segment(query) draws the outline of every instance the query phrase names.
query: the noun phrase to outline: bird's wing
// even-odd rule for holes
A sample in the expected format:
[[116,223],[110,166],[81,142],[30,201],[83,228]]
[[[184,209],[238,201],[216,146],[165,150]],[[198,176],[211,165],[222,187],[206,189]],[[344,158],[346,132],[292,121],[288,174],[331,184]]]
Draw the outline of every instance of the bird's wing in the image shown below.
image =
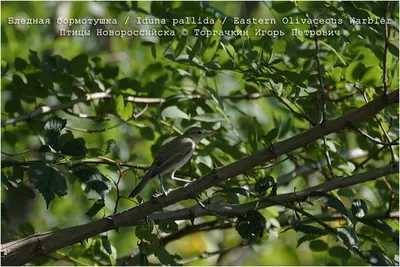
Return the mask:
[[149,170],[147,175],[153,177],[166,171],[172,166],[181,161],[194,149],[195,144],[191,141],[185,141],[183,140],[178,144],[173,140],[161,149],[151,166]]

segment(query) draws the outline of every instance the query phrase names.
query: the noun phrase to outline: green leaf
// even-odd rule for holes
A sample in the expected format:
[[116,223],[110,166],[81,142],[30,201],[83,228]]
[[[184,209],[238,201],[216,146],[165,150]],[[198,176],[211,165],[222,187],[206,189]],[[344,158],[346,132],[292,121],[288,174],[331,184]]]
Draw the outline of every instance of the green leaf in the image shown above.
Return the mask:
[[165,233],[174,233],[178,231],[179,230],[178,226],[176,222],[171,220],[162,220],[161,222],[160,220],[159,226],[160,230]]
[[27,66],[27,62],[21,58],[20,57],[16,57],[14,60],[14,66],[17,71],[23,71]]
[[9,218],[7,217],[8,211],[7,213],[7,208],[4,202],[2,202],[1,205],[1,221],[5,220],[8,221],[9,221]]
[[85,155],[88,151],[85,145],[85,143],[84,139],[80,138],[79,138],[68,141],[67,143],[66,143],[62,145],[61,149],[61,153],[71,156],[81,156]]
[[332,257],[343,259],[344,258],[346,262],[351,256],[351,254],[348,249],[345,248],[340,246],[335,246],[330,249],[329,250],[329,255]]
[[221,122],[226,120],[222,114],[210,113],[205,113],[203,114],[192,117],[193,121],[194,120],[206,122]]
[[352,202],[352,214],[358,219],[362,218],[367,215],[368,211],[368,209],[367,205],[365,201],[361,199],[354,199]]
[[169,254],[163,246],[156,246],[158,247],[154,249],[154,256],[156,256],[162,265],[167,266],[176,266],[179,264],[174,260],[181,260],[182,258],[178,255],[173,255]]
[[310,242],[309,246],[312,251],[317,252],[323,252],[327,250],[328,250],[328,245],[323,240],[317,239],[319,240],[314,240]]
[[59,171],[48,164],[42,163],[35,163],[30,166],[28,171],[30,180],[35,186],[44,197],[48,208],[51,201],[54,199],[55,195],[61,197],[67,194],[67,187],[65,179]]
[[111,255],[112,253],[111,245],[109,240],[107,236],[101,236],[102,243],[103,247],[107,253]]
[[264,142],[267,144],[271,144],[275,141],[278,136],[279,132],[279,128],[277,127],[275,128],[274,128],[267,133],[263,138]]
[[330,77],[333,83],[336,84],[340,82],[341,78],[342,68],[338,67],[336,67],[331,71],[330,76]]
[[359,61],[355,61],[348,66],[346,72],[346,80],[352,82],[354,82],[360,80],[361,77],[365,70],[365,66]]
[[124,99],[123,95],[121,93],[116,99],[116,111],[115,109],[116,114],[120,115],[124,113],[125,106]]
[[83,75],[85,71],[89,64],[88,63],[88,56],[85,54],[80,54],[72,59],[70,62],[71,73],[76,76],[81,77],[83,77]]
[[102,155],[106,155],[111,152],[111,150],[115,147],[116,143],[116,140],[112,139],[111,139],[107,141],[100,147],[99,151],[100,150],[102,154]]
[[382,80],[383,74],[383,73],[382,69],[378,66],[371,66],[366,69],[361,79],[361,83],[368,85],[379,85]]
[[[221,37],[217,34],[213,35],[208,39],[209,41],[207,47],[207,49],[205,50],[203,59],[205,63],[209,63],[213,58],[218,48],[218,46],[220,42]],[[217,19],[215,22],[214,26],[213,24],[213,29],[214,31],[218,31],[222,30],[222,23],[220,19]]]
[[189,61],[192,61],[194,57],[195,57],[199,50],[200,50],[203,38],[201,37],[197,37],[196,41],[189,54]]
[[131,118],[133,115],[133,104],[131,102],[127,102],[125,107],[122,113],[121,117],[123,120],[127,120]]
[[154,131],[149,127],[144,127],[140,129],[140,132],[141,136],[147,140],[154,140],[155,136],[154,135]]
[[106,194],[110,189],[110,181],[96,168],[83,163],[70,163],[70,169],[71,173],[79,178],[79,179],[85,186],[84,190],[87,191],[93,190],[100,195],[103,200]]
[[29,49],[29,53],[28,57],[32,65],[39,68],[40,66],[40,60],[38,56],[36,51],[30,50]]
[[157,59],[156,46],[154,43],[151,45],[151,52],[154,59]]
[[359,247],[359,240],[356,233],[354,229],[346,225],[342,227],[336,228],[337,234],[337,238],[342,242],[350,249]]
[[373,250],[364,251],[362,252],[372,266],[394,266],[393,262],[385,255],[378,250],[376,249],[371,249]]
[[172,106],[165,108],[161,113],[162,116],[166,118],[171,118],[173,119],[180,118],[189,120],[189,116],[181,110],[176,106]]
[[324,229],[317,227],[309,225],[301,224],[300,224],[295,228],[293,227],[295,231],[300,232],[311,235],[325,235],[329,233]]
[[51,119],[46,123],[44,127],[46,140],[49,145],[56,151],[59,151],[61,147],[61,142],[59,142],[58,138],[60,134],[62,129],[66,126],[67,122],[67,120],[56,117]]
[[264,234],[266,225],[266,220],[258,211],[254,210],[250,210],[245,214],[238,217],[235,228],[241,237],[247,239],[251,243],[258,240],[262,238]]
[[335,209],[339,212],[347,216],[348,216],[348,213],[345,207],[341,201],[335,197],[329,194],[319,191],[315,191],[310,194],[311,199],[312,198],[315,198],[317,201],[327,205],[328,206]]
[[378,219],[374,220],[369,220],[361,218],[360,217],[359,221],[365,224],[375,228],[390,236],[394,237],[398,237],[399,233],[400,232],[396,231],[391,227],[383,221]]
[[9,68],[9,66],[8,62],[2,59],[1,68],[1,76],[4,77],[4,75],[8,72]]
[[254,126],[253,125],[249,125],[247,133],[248,137],[248,143],[250,146],[253,152],[259,151],[258,150],[258,133]]
[[270,192],[269,196],[273,196],[276,195],[277,184],[272,176],[268,176],[258,180],[257,181],[255,184],[255,191],[261,195],[265,195],[266,191],[270,188],[272,188],[271,192]]
[[150,223],[146,223],[144,224],[138,225],[135,230],[135,234],[138,239],[143,240],[148,240],[152,239],[150,237],[154,227],[154,224]]
[[389,51],[393,56],[398,57],[399,57],[399,48],[395,45],[391,43],[389,43],[388,48]]
[[101,70],[102,76],[103,74],[104,79],[115,79],[118,75],[119,71],[119,67],[116,65],[107,65],[106,67]]
[[325,234],[308,234],[306,235],[305,235],[298,240],[297,246],[296,248],[300,246],[302,243],[314,240],[322,236],[327,235]]
[[105,207],[105,204],[104,199],[99,199],[101,200],[96,200],[96,201],[89,209],[85,214],[90,218],[93,219],[94,216],[101,210]]
[[179,56],[184,48],[185,48],[186,43],[187,39],[187,36],[181,36],[181,37],[177,46],[174,52],[174,56],[175,58]]

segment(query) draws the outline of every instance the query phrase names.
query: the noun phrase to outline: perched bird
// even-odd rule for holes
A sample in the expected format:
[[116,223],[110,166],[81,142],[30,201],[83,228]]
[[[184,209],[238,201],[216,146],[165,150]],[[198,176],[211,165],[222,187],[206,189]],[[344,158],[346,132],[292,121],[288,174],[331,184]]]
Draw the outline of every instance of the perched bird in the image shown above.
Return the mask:
[[162,183],[161,176],[166,173],[171,173],[171,179],[180,181],[191,182],[174,176],[176,170],[185,165],[190,159],[195,150],[196,147],[201,140],[206,137],[218,133],[213,131],[203,129],[199,127],[193,127],[188,129],[185,133],[177,137],[162,147],[160,151],[155,158],[155,159],[137,187],[130,193],[129,197],[133,198],[138,195],[148,182],[155,177],[158,176],[164,193],[167,194]]

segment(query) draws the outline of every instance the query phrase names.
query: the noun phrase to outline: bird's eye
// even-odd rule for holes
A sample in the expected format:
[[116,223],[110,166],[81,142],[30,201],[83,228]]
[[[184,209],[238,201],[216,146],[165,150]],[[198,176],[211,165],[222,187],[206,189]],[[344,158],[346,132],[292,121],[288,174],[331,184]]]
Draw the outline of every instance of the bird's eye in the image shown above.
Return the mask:
[[197,133],[198,134],[200,135],[202,132],[203,131],[198,130]]

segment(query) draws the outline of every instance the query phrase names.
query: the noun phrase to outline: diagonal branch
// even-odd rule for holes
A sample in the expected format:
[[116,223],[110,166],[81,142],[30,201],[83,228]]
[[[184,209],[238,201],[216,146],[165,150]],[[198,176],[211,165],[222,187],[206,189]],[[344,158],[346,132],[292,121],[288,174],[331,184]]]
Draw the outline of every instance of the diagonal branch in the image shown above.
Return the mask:
[[[184,187],[171,191],[166,199],[164,194],[140,205],[120,213],[86,224],[59,230],[36,234],[23,239],[4,244],[1,248],[2,265],[21,265],[62,248],[107,231],[121,227],[142,224],[148,216],[159,216],[153,213],[177,202],[190,198],[223,181],[241,174],[276,157],[305,146],[329,134],[341,131],[372,116],[391,104],[397,104],[399,100],[399,90],[395,90],[372,101],[357,110],[333,120],[328,120],[323,127],[319,125],[286,140],[275,143],[273,147],[266,148],[240,160],[213,171],[208,174]],[[329,191],[339,187],[345,187],[377,178],[389,174],[399,172],[394,162],[390,167],[383,168],[356,175],[351,178],[332,180],[322,185],[304,190],[302,194],[296,192],[296,200],[304,200],[312,190],[320,190]],[[235,214],[236,205],[230,205],[221,210],[213,210],[219,214]],[[293,200],[293,194],[283,194],[273,198],[281,202]],[[274,204],[264,198],[260,200],[258,207],[263,208]],[[250,208],[254,209],[256,203],[247,203],[240,207],[244,210]],[[199,207],[199,214],[206,211]],[[207,208],[212,210],[212,204]]]

